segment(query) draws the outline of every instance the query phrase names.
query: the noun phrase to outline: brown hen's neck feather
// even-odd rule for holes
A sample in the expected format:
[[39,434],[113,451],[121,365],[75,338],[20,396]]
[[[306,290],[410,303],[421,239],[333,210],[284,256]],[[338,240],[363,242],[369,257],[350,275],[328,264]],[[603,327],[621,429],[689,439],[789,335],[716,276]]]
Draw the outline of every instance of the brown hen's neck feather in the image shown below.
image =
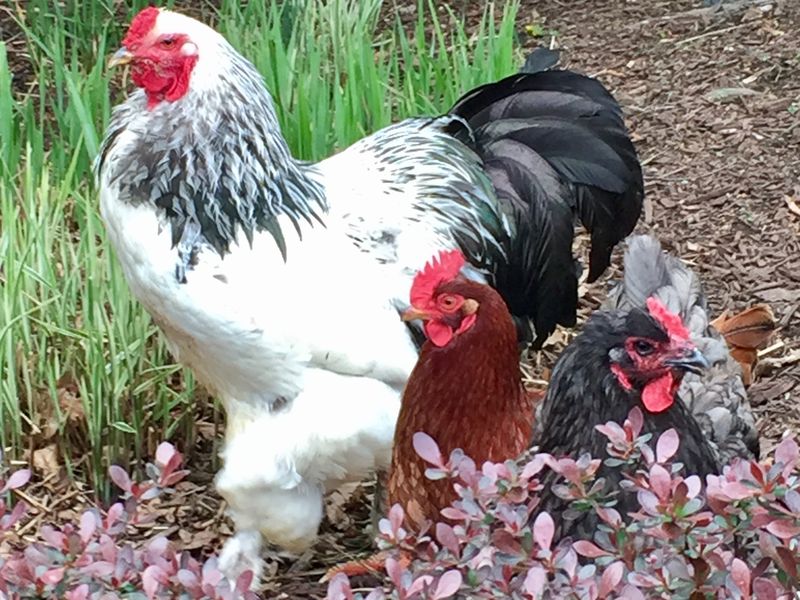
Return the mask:
[[522,388],[515,327],[504,301],[490,287],[463,281],[464,291],[451,289],[480,302],[476,323],[441,349],[427,341],[423,347],[418,362],[407,383],[397,424],[389,486],[389,503],[416,501],[427,519],[438,519],[438,511],[456,498],[449,481],[430,481],[424,477],[425,464],[413,450],[412,439],[415,432],[422,431],[434,438],[445,456],[455,448],[460,448],[480,466],[485,460],[498,461],[517,457],[529,446],[532,430],[533,409],[531,398]]

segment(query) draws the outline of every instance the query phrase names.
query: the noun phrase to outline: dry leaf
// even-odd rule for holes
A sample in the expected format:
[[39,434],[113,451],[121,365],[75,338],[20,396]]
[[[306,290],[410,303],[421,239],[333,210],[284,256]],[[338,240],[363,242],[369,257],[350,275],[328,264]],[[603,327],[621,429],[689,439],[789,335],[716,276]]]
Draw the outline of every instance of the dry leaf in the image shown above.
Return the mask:
[[800,205],[798,205],[797,199],[792,196],[786,195],[784,198],[789,209],[792,213],[799,217],[800,217]]
[[766,344],[775,332],[776,326],[774,315],[770,307],[764,304],[758,304],[733,315],[726,311],[711,323],[723,336],[729,345],[749,349],[757,349]]
[[33,451],[32,456],[32,462],[34,469],[40,473],[45,477],[58,474],[60,467],[57,448],[55,444],[51,444],[42,448]]

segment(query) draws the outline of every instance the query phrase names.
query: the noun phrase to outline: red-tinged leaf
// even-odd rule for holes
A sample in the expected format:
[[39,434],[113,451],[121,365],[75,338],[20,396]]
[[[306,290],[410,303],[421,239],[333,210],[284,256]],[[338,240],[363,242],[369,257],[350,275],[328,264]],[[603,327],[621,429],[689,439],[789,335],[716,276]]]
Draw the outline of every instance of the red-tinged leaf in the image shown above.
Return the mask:
[[87,600],[89,597],[90,588],[89,588],[88,584],[82,584],[77,587],[73,589],[66,592],[65,596],[65,600]]
[[776,546],[775,551],[779,560],[778,561],[783,569],[791,578],[796,579],[798,578],[797,564],[799,559],[797,555],[786,548],[781,546]]
[[781,539],[789,539],[800,534],[800,527],[794,525],[791,521],[785,520],[774,520],[767,525],[766,528],[770,533]]
[[784,465],[787,466],[793,465],[798,459],[799,452],[797,442],[791,437],[785,437],[778,445],[775,449],[775,461]]
[[25,502],[19,501],[14,507],[10,513],[4,516],[0,522],[2,522],[2,529],[7,530],[13,527],[20,518],[24,515],[27,510],[27,506]]
[[610,442],[624,442],[626,438],[625,432],[620,425],[612,421],[610,421],[604,424],[595,425],[595,429],[609,439]]
[[687,488],[687,498],[692,499],[696,497],[700,492],[702,487],[702,483],[700,477],[696,475],[692,475],[683,480]]
[[618,511],[613,508],[608,508],[598,507],[595,511],[602,520],[613,527],[616,527],[622,524],[621,516]]
[[352,600],[354,597],[348,577],[344,573],[339,573],[333,577],[328,586],[326,600]]
[[391,532],[395,537],[398,532],[402,526],[405,517],[403,509],[401,505],[396,502],[391,508],[389,512],[389,520],[391,527]]
[[753,489],[740,482],[725,482],[722,486],[722,493],[732,500],[742,500],[751,497],[754,493]]
[[671,459],[676,454],[679,447],[679,437],[677,432],[674,428],[670,428],[659,436],[656,446],[656,457],[659,463],[664,463]]
[[766,578],[756,578],[753,582],[753,597],[759,600],[778,600],[781,590],[779,586]]
[[575,576],[578,564],[578,557],[576,553],[573,549],[568,547],[567,549],[557,553],[555,560],[556,567],[561,569],[571,578]]
[[457,508],[453,507],[446,507],[441,510],[441,515],[448,519],[455,521],[462,521],[468,519],[469,515],[465,512]]
[[548,579],[546,571],[540,566],[533,566],[528,571],[523,585],[524,587],[524,591],[534,599],[542,597]]
[[131,492],[132,484],[130,477],[126,471],[121,467],[117,465],[111,465],[109,468],[109,477],[120,489],[126,492]]
[[750,598],[750,585],[751,577],[749,567],[741,560],[735,557],[731,563],[730,574],[732,580],[745,599],[746,600]]
[[789,510],[795,514],[800,514],[800,493],[797,491],[792,489],[787,491],[784,497],[784,501]]
[[632,441],[640,435],[643,425],[643,414],[639,407],[635,406],[629,413],[625,423],[630,429],[633,435],[634,436],[627,441]]
[[180,584],[188,590],[191,591],[200,590],[200,581],[196,574],[187,569],[180,569],[177,574],[177,578]]
[[434,578],[430,575],[422,575],[413,580],[413,581],[407,590],[407,596],[411,596],[418,593],[430,588]]
[[148,599],[152,600],[156,595],[162,582],[166,582],[166,578],[164,572],[158,567],[154,565],[146,567],[142,573],[142,587]]
[[436,531],[436,538],[441,546],[451,552],[455,556],[459,556],[460,545],[452,527],[449,525],[441,522],[436,524],[435,533]]
[[93,511],[87,510],[81,516],[79,530],[79,536],[82,542],[85,544],[90,540],[96,531],[99,524],[97,515]]
[[456,570],[449,570],[440,577],[432,597],[434,600],[438,600],[451,597],[460,589],[462,582],[462,576],[460,572]]
[[156,451],[155,460],[158,465],[162,466],[166,466],[177,452],[174,446],[170,443],[165,441],[159,444]]
[[444,461],[439,448],[433,438],[423,432],[415,432],[412,439],[413,448],[420,457],[427,462],[441,468],[444,468]]
[[533,536],[537,544],[543,549],[548,550],[551,548],[555,527],[552,517],[546,512],[542,512],[537,516],[533,526]]
[[655,464],[650,467],[649,482],[652,489],[661,500],[666,500],[669,496],[671,484],[671,477],[669,473],[664,467],[659,464]]
[[382,589],[376,588],[369,593],[364,600],[386,600],[386,597]]
[[635,587],[631,585],[626,585],[621,591],[619,596],[620,600],[647,600],[644,594],[639,590]]
[[66,539],[64,535],[49,525],[43,525],[40,530],[40,535],[45,542],[53,548],[60,550],[66,549]]
[[610,595],[617,587],[622,580],[625,569],[624,563],[621,561],[616,561],[606,567],[602,575],[598,591],[601,598],[604,598]]
[[13,472],[6,482],[0,491],[0,495],[8,491],[8,490],[17,489],[27,484],[31,477],[31,471],[28,469],[23,469]]
[[169,475],[162,478],[162,482],[163,486],[167,487],[171,487],[175,485],[189,475],[190,471],[188,470],[179,470],[169,474]]
[[611,556],[608,552],[598,547],[592,542],[585,540],[579,540],[572,544],[573,549],[579,554],[587,558],[596,558],[604,556]]
[[520,475],[520,478],[526,480],[532,478],[542,470],[547,463],[547,458],[541,454],[537,454],[525,465]]
[[64,576],[65,571],[64,567],[50,569],[42,573],[38,578],[41,583],[45,585],[55,585],[61,582]]
[[557,460],[555,471],[561,475],[571,483],[579,483],[581,480],[581,472],[575,460],[568,458],[562,458]]
[[81,568],[80,571],[84,574],[93,578],[103,578],[108,577],[114,573],[115,569],[115,565],[107,561],[102,560],[100,561],[93,562]]
[[240,574],[236,580],[235,591],[242,594],[249,590],[253,581],[254,577],[254,572],[251,570],[246,570]]
[[387,557],[385,563],[385,571],[396,588],[402,589],[402,580],[403,568],[399,561],[393,557]]

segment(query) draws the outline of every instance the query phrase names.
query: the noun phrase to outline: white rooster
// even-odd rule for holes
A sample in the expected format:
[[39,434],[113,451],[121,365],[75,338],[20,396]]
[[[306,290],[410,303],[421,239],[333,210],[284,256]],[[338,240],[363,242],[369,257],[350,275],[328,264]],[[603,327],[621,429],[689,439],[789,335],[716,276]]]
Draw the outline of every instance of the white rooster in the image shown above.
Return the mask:
[[415,271],[437,250],[460,248],[469,260],[468,276],[495,286],[516,317],[521,338],[542,342],[557,324],[574,325],[579,271],[571,251],[576,216],[592,233],[590,280],[603,273],[614,245],[631,231],[640,213],[643,193],[641,169],[616,101],[598,81],[566,70],[537,71],[535,54],[521,73],[471,91],[442,117],[410,119],[378,131],[324,162],[309,164],[294,160],[281,134],[271,98],[258,71],[217,32],[184,15],[151,7],[138,13],[111,64],[130,64],[136,91],[115,109],[97,163],[101,209],[107,231],[131,289],[162,330],[177,358],[222,399],[227,415],[227,436],[217,487],[227,501],[238,532],[224,547],[220,563],[230,576],[246,568],[259,570],[261,537],[296,553],[313,544],[322,515],[324,494],[347,481],[360,480],[388,464],[401,391],[417,357],[416,335],[400,319]]

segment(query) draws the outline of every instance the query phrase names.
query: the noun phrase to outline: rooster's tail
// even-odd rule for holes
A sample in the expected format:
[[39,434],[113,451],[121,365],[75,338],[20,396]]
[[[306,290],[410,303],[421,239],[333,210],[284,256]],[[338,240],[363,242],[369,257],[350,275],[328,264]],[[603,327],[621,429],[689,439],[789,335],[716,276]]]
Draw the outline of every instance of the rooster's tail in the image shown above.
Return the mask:
[[494,285],[500,291],[514,316],[532,320],[539,346],[558,324],[570,326],[575,324],[579,270],[572,255],[575,216],[592,233],[588,280],[593,281],[607,268],[613,247],[633,230],[640,214],[643,200],[643,184],[641,167],[617,102],[598,80],[567,70],[548,70],[558,61],[557,53],[539,48],[529,58],[521,73],[470,91],[450,111],[470,126],[455,134],[479,153],[516,233],[509,243],[506,260],[496,271]]

